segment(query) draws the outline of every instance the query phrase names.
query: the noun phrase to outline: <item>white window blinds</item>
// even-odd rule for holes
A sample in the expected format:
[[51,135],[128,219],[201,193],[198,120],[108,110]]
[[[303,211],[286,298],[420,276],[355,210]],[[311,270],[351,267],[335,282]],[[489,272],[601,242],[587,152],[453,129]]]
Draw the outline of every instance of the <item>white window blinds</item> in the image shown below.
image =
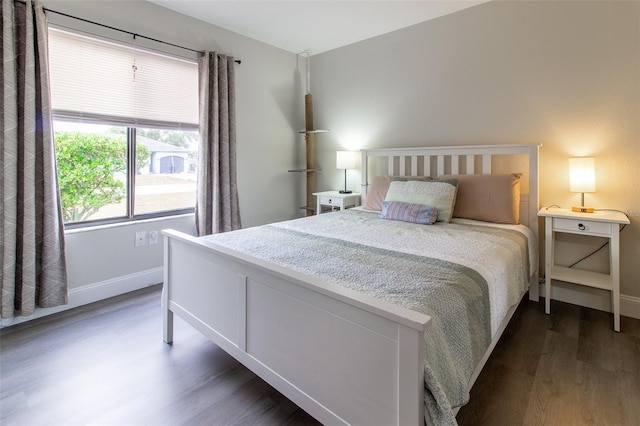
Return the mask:
[[58,118],[67,118],[135,126],[198,129],[198,67],[196,62],[136,48],[133,43],[129,46],[49,28],[49,46],[52,107],[54,115]]

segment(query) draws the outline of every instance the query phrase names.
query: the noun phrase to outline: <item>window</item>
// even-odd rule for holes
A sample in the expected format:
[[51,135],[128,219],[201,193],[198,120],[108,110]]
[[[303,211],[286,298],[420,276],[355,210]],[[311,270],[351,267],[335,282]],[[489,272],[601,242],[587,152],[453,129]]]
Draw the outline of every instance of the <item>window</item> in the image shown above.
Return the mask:
[[196,62],[86,36],[49,28],[51,88],[54,123],[54,134],[64,220],[66,224],[83,224],[88,222],[126,220],[193,211],[196,198],[196,167],[198,138],[198,74]]
[[198,132],[136,128],[136,162],[138,169],[135,182],[135,199],[136,213],[142,214],[175,209],[194,208],[196,200],[196,161],[197,145],[199,136]]

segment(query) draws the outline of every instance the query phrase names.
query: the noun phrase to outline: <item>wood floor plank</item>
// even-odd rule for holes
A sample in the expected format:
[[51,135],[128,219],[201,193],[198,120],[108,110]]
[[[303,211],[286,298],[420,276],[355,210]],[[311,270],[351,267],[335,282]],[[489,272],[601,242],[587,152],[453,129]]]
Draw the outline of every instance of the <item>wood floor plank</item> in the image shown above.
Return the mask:
[[534,377],[508,367],[497,362],[490,362],[476,382],[470,394],[470,402],[458,413],[457,420],[460,425],[487,426],[513,424],[522,424],[526,410],[534,380]]
[[[583,408],[580,412],[580,417],[579,421],[583,424],[606,425],[613,425],[622,424],[623,420],[623,413],[620,412],[621,397],[616,375],[605,369],[601,368],[595,365],[579,361],[577,361],[578,368],[576,380],[576,388],[578,391],[578,405]],[[609,389],[607,393],[601,393],[601,389]]]
[[562,335],[577,339],[579,338],[581,319],[581,313],[582,309],[580,306],[558,302],[552,300],[552,314],[550,315],[545,314],[540,305],[536,303],[532,308],[535,311],[550,319],[551,325],[550,330]]
[[605,312],[585,309],[581,312],[580,331],[580,344],[577,359],[589,363],[597,365],[612,372],[623,371],[638,371],[640,367],[640,354],[636,349],[640,343],[640,337],[625,333],[611,333],[610,328],[610,320],[611,314]]
[[499,344],[495,348],[491,357],[493,361],[499,363],[512,369],[532,376],[535,375],[545,340],[545,331],[553,327],[553,320],[543,312],[537,309],[537,304],[528,300],[523,300],[520,307],[505,330]]
[[576,359],[578,341],[553,331],[547,331],[544,349],[538,366],[525,417],[524,423],[535,425],[572,424],[575,417],[577,395],[575,388],[575,380],[577,368]]
[[616,385],[620,399],[619,409],[620,411],[622,421],[629,419],[635,419],[634,425],[640,425],[640,371],[634,372],[620,372],[616,373]]
[[[228,425],[319,425],[314,419],[187,324],[176,317],[174,346],[162,343],[160,290],[157,286],[51,316],[23,323],[0,330],[0,422],[1,426],[98,424],[105,425]],[[525,300],[521,304],[471,392],[471,401],[458,412],[457,420],[462,425],[566,425],[599,424],[640,425],[640,320],[621,317],[622,334],[611,331],[611,314],[553,301],[551,315],[544,314],[543,305]]]

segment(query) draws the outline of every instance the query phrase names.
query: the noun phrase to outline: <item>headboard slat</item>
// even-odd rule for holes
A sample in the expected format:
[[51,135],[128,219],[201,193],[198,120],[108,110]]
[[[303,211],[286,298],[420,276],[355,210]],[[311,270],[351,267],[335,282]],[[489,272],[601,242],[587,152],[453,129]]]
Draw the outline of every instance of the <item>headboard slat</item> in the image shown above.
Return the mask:
[[467,155],[466,158],[466,174],[475,174],[475,156],[471,155]]
[[459,156],[457,155],[452,155],[451,158],[451,174],[459,174]]
[[482,160],[482,174],[491,174],[491,156],[489,155],[483,155]]
[[436,172],[437,176],[441,175],[445,173],[445,156],[443,155],[438,155],[437,158],[437,167]]

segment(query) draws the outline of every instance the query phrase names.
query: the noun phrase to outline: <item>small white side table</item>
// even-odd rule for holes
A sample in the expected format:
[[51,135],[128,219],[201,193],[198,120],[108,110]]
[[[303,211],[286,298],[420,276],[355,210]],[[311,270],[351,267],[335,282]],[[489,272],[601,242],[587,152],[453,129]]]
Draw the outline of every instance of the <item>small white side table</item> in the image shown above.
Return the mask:
[[[620,281],[619,268],[620,264],[619,233],[621,225],[630,223],[629,219],[622,213],[613,211],[597,211],[593,213],[577,213],[569,209],[551,208],[543,208],[538,212],[538,216],[545,217],[545,313],[550,314],[551,284],[552,279],[603,289],[610,291],[612,300],[612,310],[614,318],[614,330],[620,332],[620,304],[619,289]],[[555,237],[557,233],[566,233],[600,237],[609,239],[610,265],[610,273],[606,274],[554,265],[554,255]]]
[[317,192],[312,194],[316,197],[316,214],[322,213],[322,206],[330,206],[332,211],[335,209],[343,210],[347,208],[360,206],[361,193],[354,193],[344,194],[337,191],[325,191],[323,192]]

